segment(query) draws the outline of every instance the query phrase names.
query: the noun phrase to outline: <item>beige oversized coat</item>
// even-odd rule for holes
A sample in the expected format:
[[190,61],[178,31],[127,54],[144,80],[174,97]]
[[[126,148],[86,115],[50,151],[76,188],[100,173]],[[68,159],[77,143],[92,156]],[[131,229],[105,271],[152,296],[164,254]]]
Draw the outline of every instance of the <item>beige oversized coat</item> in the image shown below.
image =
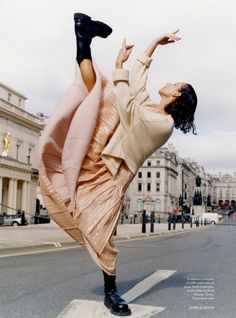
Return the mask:
[[146,87],[148,71],[152,59],[144,54],[137,59],[129,80],[129,71],[124,69],[117,69],[113,71],[114,91],[116,98],[116,103],[120,118],[120,124],[106,147],[101,154],[102,158],[112,174],[116,175],[123,159],[134,175],[144,161],[157,149],[163,145],[169,138],[172,133],[174,125],[173,119],[170,115],[166,115],[150,110],[155,108],[155,104],[150,99]]

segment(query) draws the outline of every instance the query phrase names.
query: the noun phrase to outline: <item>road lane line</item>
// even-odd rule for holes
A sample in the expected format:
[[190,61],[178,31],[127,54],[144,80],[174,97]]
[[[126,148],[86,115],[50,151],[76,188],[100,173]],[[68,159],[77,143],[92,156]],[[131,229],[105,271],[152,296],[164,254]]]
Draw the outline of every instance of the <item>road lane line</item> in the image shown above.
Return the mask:
[[176,272],[175,270],[157,270],[155,273],[146,278],[142,281],[135,285],[134,287],[124,294],[122,296],[128,303],[132,301],[140,296],[149,290],[153,287],[158,283],[168,278]]

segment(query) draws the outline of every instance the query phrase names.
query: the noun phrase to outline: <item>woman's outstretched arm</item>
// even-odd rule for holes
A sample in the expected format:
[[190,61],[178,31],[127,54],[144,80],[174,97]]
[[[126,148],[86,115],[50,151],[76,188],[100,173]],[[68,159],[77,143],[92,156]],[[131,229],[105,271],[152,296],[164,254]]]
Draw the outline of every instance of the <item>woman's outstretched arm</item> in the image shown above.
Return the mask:
[[114,86],[113,90],[116,97],[116,101],[117,109],[119,113],[121,123],[126,131],[128,130],[131,123],[132,117],[132,103],[129,102],[131,97],[130,93],[129,80],[129,71],[123,68],[123,64],[129,57],[133,47],[133,45],[127,44],[125,38],[122,45],[122,46],[118,54],[115,64],[115,68],[113,72],[113,78]]
[[164,45],[168,44],[173,43],[182,39],[175,34],[179,32],[179,29],[171,33],[165,34],[157,38],[151,42],[151,43],[145,51],[145,54],[149,57],[151,57],[155,50],[158,45]]
[[176,30],[176,31],[171,33],[165,34],[155,39],[151,43],[142,55],[138,57],[132,69],[130,77],[130,81],[131,93],[139,104],[147,104],[151,102],[146,86],[148,74],[148,69],[151,63],[152,59],[151,57],[158,45],[164,45],[178,41],[181,39],[175,34],[180,30]]

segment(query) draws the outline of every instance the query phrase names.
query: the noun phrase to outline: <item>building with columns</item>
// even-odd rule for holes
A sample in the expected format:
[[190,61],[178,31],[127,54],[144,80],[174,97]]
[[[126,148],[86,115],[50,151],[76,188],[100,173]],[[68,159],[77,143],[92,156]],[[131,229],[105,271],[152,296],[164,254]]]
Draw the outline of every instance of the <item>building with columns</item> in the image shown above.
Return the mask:
[[25,211],[25,215],[28,221],[31,222],[31,218],[35,213],[36,191],[38,183],[38,143],[39,137],[44,126],[44,117],[40,113],[36,116],[30,113],[25,110],[25,103],[27,98],[22,94],[0,82],[0,213],[15,214],[18,209]]
[[220,172],[221,173],[212,175],[213,181],[213,188],[212,192],[213,198],[213,203],[217,204],[220,200],[226,201],[227,200],[232,201],[236,201],[236,171],[232,174],[226,173],[228,174],[224,174]]

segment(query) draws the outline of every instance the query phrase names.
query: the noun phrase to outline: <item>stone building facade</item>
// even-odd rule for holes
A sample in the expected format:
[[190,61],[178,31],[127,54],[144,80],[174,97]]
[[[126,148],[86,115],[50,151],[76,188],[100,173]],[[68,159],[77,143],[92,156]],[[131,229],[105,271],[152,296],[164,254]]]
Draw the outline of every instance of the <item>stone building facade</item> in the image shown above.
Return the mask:
[[232,201],[236,201],[236,171],[232,174],[226,173],[228,174],[224,174],[220,172],[221,173],[212,175],[213,181],[213,187],[212,194],[214,203],[216,204],[221,200],[225,201],[227,200]]
[[168,148],[162,147],[151,155],[140,168],[127,190],[124,200],[124,213],[127,215],[132,215],[136,214],[139,218],[143,210],[146,210],[149,215],[151,211],[154,211],[156,215],[162,216],[173,210],[178,201],[178,194],[176,184],[178,172],[177,173],[178,162],[175,153],[168,150]]
[[18,209],[23,210],[28,221],[30,223],[35,212],[36,192],[38,184],[38,143],[39,137],[44,126],[44,117],[40,113],[36,116],[30,113],[25,110],[25,103],[27,98],[22,94],[0,82],[0,213],[15,214]]
[[208,194],[212,197],[213,186],[212,185],[212,177],[200,166],[190,158],[180,158],[175,148],[172,144],[168,144],[168,145],[157,150],[147,159],[139,170],[128,188],[124,198],[123,211],[122,211],[125,215],[132,216],[136,215],[140,218],[142,210],[146,210],[148,214],[152,211],[154,211],[156,216],[165,217],[177,207],[178,207],[180,212],[183,208],[179,206],[181,195],[183,198],[183,205],[191,210],[193,205],[193,201],[195,189],[195,181],[197,176],[200,176],[202,193],[204,204],[206,204]]

